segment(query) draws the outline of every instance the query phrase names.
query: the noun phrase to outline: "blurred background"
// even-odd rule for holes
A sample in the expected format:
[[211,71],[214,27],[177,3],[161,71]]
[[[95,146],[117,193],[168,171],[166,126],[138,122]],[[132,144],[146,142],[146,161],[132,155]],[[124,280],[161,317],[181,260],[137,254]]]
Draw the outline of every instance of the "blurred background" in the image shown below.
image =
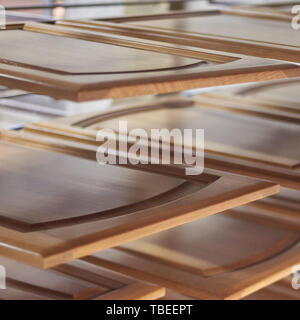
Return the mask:
[[[19,9],[16,11],[31,14],[36,14],[53,17],[57,19],[60,18],[88,18],[107,17],[116,15],[133,14],[157,13],[172,10],[185,10],[200,9],[204,7],[209,3],[213,3],[215,1],[199,0],[190,0],[182,1],[174,0],[169,2],[161,0],[80,0],[5,0],[1,0],[0,4],[9,8],[14,7],[35,6],[42,5],[46,6],[57,5],[64,5],[71,6],[66,8],[62,7],[52,8],[23,10]],[[76,4],[79,7],[71,7]],[[133,2],[139,5],[132,5]],[[126,5],[120,5],[120,3],[124,3]],[[99,3],[99,6],[94,4]]]

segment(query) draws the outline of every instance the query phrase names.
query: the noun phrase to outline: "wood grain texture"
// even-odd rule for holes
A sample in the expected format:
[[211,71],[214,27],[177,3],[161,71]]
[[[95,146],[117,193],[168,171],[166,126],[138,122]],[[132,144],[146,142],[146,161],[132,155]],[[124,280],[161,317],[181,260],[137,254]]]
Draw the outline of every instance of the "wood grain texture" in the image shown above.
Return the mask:
[[41,270],[1,257],[0,262],[6,269],[6,289],[0,291],[0,299],[9,300],[106,300],[110,299],[119,300],[142,300],[157,299],[163,297],[165,290],[161,287],[151,285],[143,282],[139,282],[106,269],[76,260],[49,270]]
[[108,37],[102,30],[81,30],[68,26],[34,23],[26,23],[23,30],[7,30],[0,33],[0,43],[2,48],[0,56],[0,83],[8,87],[51,96],[58,99],[66,99],[80,101],[141,95],[172,92],[199,87],[294,77],[300,74],[298,66],[292,64],[275,61],[244,56],[225,54],[221,45],[217,50],[208,52],[191,44],[182,43],[175,46],[167,46],[165,39],[156,39],[155,43],[139,40],[135,36],[130,38],[130,34],[125,34],[126,38]]
[[169,37],[169,42],[176,43],[182,43],[193,42],[193,46],[198,46],[203,48],[216,50],[216,47],[221,47],[222,51],[259,57],[277,59],[286,61],[299,62],[299,45],[297,32],[291,28],[291,19],[284,14],[271,10],[267,11],[262,9],[257,10],[244,7],[246,8],[228,8],[217,10],[199,12],[184,12],[180,15],[159,17],[144,17],[144,20],[138,17],[129,20],[125,17],[124,19],[118,18],[102,21],[98,21],[86,22],[90,24],[103,26],[105,29],[111,22],[111,27],[115,32],[130,31],[128,27],[132,26],[136,28],[136,34],[139,33],[139,36],[146,36],[154,40],[161,36]]
[[[264,108],[257,101],[249,105],[248,97],[244,102],[244,97],[238,96],[235,102],[235,96],[221,92],[217,94],[212,93],[193,97],[189,99],[173,100],[142,105],[120,107],[109,112],[93,113],[30,125],[25,127],[26,132],[37,132],[45,136],[57,136],[73,140],[82,135],[84,143],[91,143],[98,129],[110,128],[118,131],[118,120],[128,120],[128,130],[135,128],[143,128],[149,133],[152,128],[160,129],[166,128],[171,130],[175,128],[184,129],[190,128],[195,129],[200,128],[205,129],[205,166],[209,168],[231,172],[274,181],[286,187],[300,190],[300,156],[298,146],[298,141],[295,137],[300,136],[298,119],[291,114],[283,111],[279,112]],[[248,134],[237,134],[239,132]]]
[[[277,185],[266,182],[224,174],[215,171],[207,170],[200,176],[185,176],[184,170],[157,166],[151,169],[147,165],[137,169],[142,170],[145,174],[140,174],[135,170],[120,167],[104,170],[111,170],[104,184],[102,180],[104,169],[95,163],[95,150],[87,148],[81,141],[78,145],[84,145],[84,149],[80,149],[75,142],[50,137],[45,138],[37,134],[1,132],[1,147],[5,152],[1,161],[7,164],[2,172],[1,191],[8,198],[2,197],[6,204],[0,222],[1,254],[25,263],[43,268],[47,268],[126,242],[216,213],[274,194],[279,190]],[[135,192],[128,192],[121,186],[123,177],[128,183],[132,178],[133,188],[137,188]],[[161,179],[162,193],[157,193],[157,180]],[[87,197],[83,195],[81,186],[85,186],[89,192]],[[156,184],[150,184],[147,176],[155,179]],[[58,190],[64,194],[57,202]],[[76,197],[81,197],[76,206]],[[23,191],[26,184],[28,191]],[[53,153],[57,150],[63,154]],[[32,199],[40,199],[33,203]],[[136,180],[141,178],[141,184]],[[70,143],[72,147],[69,155]],[[121,179],[121,172],[125,173]],[[8,176],[6,170],[11,172]],[[74,156],[81,158],[77,160]]]
[[134,275],[138,278],[163,285],[171,290],[190,297],[200,299],[241,299],[289,275],[293,266],[299,264],[300,259],[299,238],[299,231],[293,231],[279,223],[270,225],[261,214],[261,219],[251,220],[245,219],[244,212],[240,212],[240,208],[230,210],[220,215],[213,216],[197,221],[115,248],[100,252],[94,255],[82,259],[99,266],[105,266],[128,275]]

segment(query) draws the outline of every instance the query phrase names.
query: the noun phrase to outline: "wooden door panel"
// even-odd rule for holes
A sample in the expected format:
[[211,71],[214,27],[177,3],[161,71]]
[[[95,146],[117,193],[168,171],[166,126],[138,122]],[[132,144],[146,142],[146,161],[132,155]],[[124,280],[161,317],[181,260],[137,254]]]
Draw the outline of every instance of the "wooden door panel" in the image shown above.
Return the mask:
[[[217,110],[210,107],[209,101],[202,100],[195,104],[192,101],[189,107],[185,105],[179,109],[176,103],[173,109],[171,105],[159,110],[157,108],[145,110],[128,110],[128,114],[119,115],[118,111],[107,120],[107,116],[102,122],[100,118],[97,119],[97,123],[88,127],[98,130],[105,128],[111,128],[118,131],[118,120],[128,120],[128,131],[137,128],[145,128],[150,135],[151,129],[156,128],[160,129],[165,128],[169,129],[178,128],[182,130],[186,128],[196,129],[200,128],[205,130],[207,146],[208,149],[213,146],[221,148],[222,145],[229,145],[233,148],[228,153],[237,155],[240,150],[244,150],[245,154],[249,152],[249,158],[253,158],[261,162],[269,162],[275,165],[291,168],[298,166],[300,163],[300,156],[296,147],[297,143],[293,138],[296,134],[300,136],[300,128],[288,123],[284,123],[278,128],[277,122],[266,119],[261,119],[250,115],[230,114],[225,110]],[[237,135],[236,132],[247,132],[247,138],[243,135]]]
[[[97,145],[87,136],[77,134],[73,136],[57,130],[58,137],[25,131],[17,132],[1,131],[1,148],[6,151],[3,155],[6,164],[1,172],[2,177],[1,182],[5,207],[0,220],[1,254],[19,261],[42,268],[48,268],[119,244],[173,227],[212,214],[276,193],[279,189],[277,185],[262,181],[206,170],[200,175],[187,176],[183,166],[155,165],[131,165],[127,168],[121,166],[104,168],[95,164]],[[81,190],[86,188],[86,193]]]
[[168,45],[165,39],[149,40],[145,39],[141,40],[127,34],[115,36],[110,32],[99,30],[91,30],[86,27],[79,30],[71,26],[37,23],[27,23],[20,29],[0,31],[0,43],[3,48],[0,55],[1,84],[9,87],[51,96],[55,98],[79,101],[94,100],[104,98],[117,98],[129,96],[171,92],[198,87],[219,85],[249,81],[295,77],[299,71],[299,66],[271,60],[228,54],[221,51],[214,51],[196,48],[188,44]]
[[199,299],[240,299],[273,283],[290,274],[294,266],[300,262],[299,239],[299,231],[293,231],[283,226],[279,222],[269,225],[261,214],[255,221],[246,219],[243,212],[239,212],[239,208],[225,212],[224,215],[213,216],[175,228],[171,230],[114,248],[82,259],[100,266],[105,266],[128,275],[134,275],[140,279],[162,284],[169,289],[188,296]]
[[280,115],[274,114],[273,109],[266,113],[258,101],[250,104],[247,98],[222,92],[203,94],[187,99],[168,100],[155,103],[117,108],[110,112],[94,113],[35,124],[26,126],[24,130],[28,132],[37,132],[44,135],[56,135],[61,132],[60,136],[64,136],[66,131],[73,135],[81,135],[93,139],[97,131],[104,128],[110,128],[118,131],[118,120],[127,120],[128,130],[136,128],[144,128],[149,134],[152,129],[166,128],[171,130],[175,128],[184,129],[205,129],[205,167],[272,180],[290,188],[300,189],[300,173],[299,169],[300,159],[297,136],[299,136],[299,123],[294,114],[287,114],[283,110]]
[[250,221],[246,219],[240,219],[238,214],[231,216],[229,212],[224,215],[221,214],[214,218],[210,218],[183,226],[142,239],[136,242],[123,245],[118,250],[130,253],[137,256],[151,256],[151,259],[169,264],[175,264],[178,269],[184,270],[196,275],[205,277],[214,276],[235,270],[251,266],[271,257],[292,246],[297,242],[299,238],[296,232],[288,232],[285,230],[280,230],[267,225],[259,224],[255,221]]

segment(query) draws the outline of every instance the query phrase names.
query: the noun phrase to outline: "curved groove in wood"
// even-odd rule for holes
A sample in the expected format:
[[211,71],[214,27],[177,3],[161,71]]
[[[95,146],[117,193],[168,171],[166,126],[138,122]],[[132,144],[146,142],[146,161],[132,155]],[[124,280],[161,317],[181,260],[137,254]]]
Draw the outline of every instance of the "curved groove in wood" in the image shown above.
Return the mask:
[[292,249],[298,245],[300,241],[300,237],[292,235],[291,235],[283,239],[282,243],[279,244],[279,247],[282,247],[282,249],[275,252],[278,248],[273,248],[269,250],[273,250],[272,251],[269,256],[266,257],[260,260],[259,261],[257,256],[257,261],[250,263],[245,266],[239,266],[236,268],[229,270],[225,272],[237,271],[245,269],[254,266],[258,265],[265,262],[273,259],[280,255],[285,253]]
[[281,255],[286,253],[292,249],[297,247],[297,244],[298,246],[300,242],[300,238],[298,235],[295,240],[289,245],[283,249],[264,259],[259,261],[252,264],[250,264],[244,267],[240,267],[236,269],[232,270],[233,271],[238,271],[258,265],[264,263],[273,259]]
[[[184,254],[177,255],[173,252],[167,253],[169,251],[162,251],[162,255],[153,256],[152,253],[147,254],[147,242],[141,241],[141,247],[140,245],[136,251],[134,246],[130,247],[119,247],[114,249],[119,251],[139,257],[143,257],[152,261],[156,261],[160,263],[164,263],[171,264],[182,270],[204,277],[210,277],[230,272],[237,271],[260,264],[286,252],[296,246],[299,242],[300,238],[293,233],[290,233],[271,247],[257,253],[249,257],[244,258],[240,260],[218,266],[202,268],[196,265],[197,263],[197,258],[190,264],[185,264],[184,261],[189,259],[188,255],[184,260]],[[175,260],[170,260],[168,256],[174,256]],[[160,246],[157,246],[157,252],[159,252]]]
[[198,67],[201,65],[206,65],[209,63],[205,61],[199,61],[199,62],[186,65],[182,66],[172,67],[167,68],[153,69],[138,70],[128,71],[106,72],[83,72],[75,73],[64,71],[54,69],[50,68],[36,66],[28,64],[0,58],[0,63],[1,63],[18,67],[29,69],[40,71],[57,74],[62,75],[73,76],[96,75],[102,75],[125,74],[131,74],[151,72],[156,72],[167,71],[187,69],[191,68]]
[[[199,275],[207,278],[221,274],[243,270],[251,267],[256,266],[271,260],[283,254],[296,247],[300,242],[300,237],[298,236],[292,235],[285,238],[280,245],[280,249],[276,248],[272,248],[270,253],[267,255],[268,250],[266,250],[262,253],[257,254],[254,259],[256,260],[248,264],[245,260],[249,260],[252,258],[245,259],[237,263],[233,263],[220,266],[206,270],[200,270],[196,268],[192,271],[191,269],[181,268],[190,272],[194,272]],[[166,263],[171,263],[167,260],[154,258],[146,253],[137,252],[132,249],[119,247],[111,249],[114,250],[120,251],[125,253],[150,259],[150,260],[155,261]],[[177,264],[177,267],[181,267],[185,265]],[[259,260],[259,256],[264,256],[264,257]]]
[[[157,207],[176,200],[178,201],[188,195],[201,189],[201,185],[191,182],[185,182],[180,185],[172,189],[153,197],[140,202],[139,202],[121,207],[107,210],[101,212],[91,213],[84,216],[68,218],[64,219],[45,222],[32,224],[5,217],[0,215],[0,225],[4,227],[16,230],[24,233],[54,229],[87,223],[115,218],[130,215],[151,207]],[[208,186],[209,182],[204,188]]]

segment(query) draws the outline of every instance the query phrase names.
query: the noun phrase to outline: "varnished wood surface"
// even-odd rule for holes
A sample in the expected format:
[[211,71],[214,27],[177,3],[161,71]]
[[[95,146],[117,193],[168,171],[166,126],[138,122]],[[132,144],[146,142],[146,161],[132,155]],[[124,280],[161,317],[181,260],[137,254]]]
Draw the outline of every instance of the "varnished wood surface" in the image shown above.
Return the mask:
[[[5,30],[0,33],[0,43],[2,48],[0,58],[1,84],[11,88],[20,89],[51,96],[55,98],[82,101],[106,98],[116,98],[157,93],[164,93],[178,91],[198,87],[212,86],[253,81],[287,78],[300,75],[298,66],[271,60],[222,53],[223,47],[219,46],[218,51],[208,51],[190,44],[182,43],[172,47],[166,47],[167,41],[162,38],[150,43],[138,39],[134,36],[128,38],[109,37],[106,31],[85,29],[79,31],[71,26],[54,25],[38,23],[26,23],[22,30]],[[185,47],[185,45],[192,45],[193,49]]]
[[135,128],[143,128],[149,133],[151,129],[155,128],[159,129],[164,128],[170,129],[179,128],[205,129],[205,167],[243,174],[274,181],[289,188],[300,189],[300,173],[299,169],[300,157],[297,138],[300,134],[299,119],[292,113],[265,108],[256,100],[249,105],[249,99],[239,95],[227,94],[222,92],[216,94],[212,93],[181,100],[132,106],[127,106],[108,112],[87,114],[70,118],[63,118],[52,121],[45,122],[26,127],[24,131],[38,132],[44,135],[54,135],[56,130],[61,131],[61,137],[68,130],[72,136],[88,135],[92,138],[100,128],[111,128],[118,131],[118,120],[128,120],[128,130]]
[[[291,124],[257,116],[249,114],[242,115],[242,114],[227,111],[226,107],[222,108],[222,102],[205,99],[204,97],[200,96],[196,98],[196,102],[191,101],[190,105],[183,104],[182,108],[169,106],[159,109],[157,108],[140,110],[136,108],[120,115],[116,112],[109,117],[103,117],[102,122],[100,117],[95,117],[96,121],[94,125],[88,127],[97,130],[104,128],[111,128],[118,131],[118,120],[128,120],[128,131],[137,128],[144,128],[150,136],[150,134],[152,128],[166,128],[170,130],[177,128],[183,130],[187,128],[195,129],[200,128],[205,130],[206,148],[209,150],[220,150],[221,153],[230,154],[247,159],[256,160],[259,162],[290,168],[297,167],[300,163],[300,155],[297,149],[298,141],[293,137],[300,136],[300,128],[296,125]],[[247,133],[247,137],[243,134],[238,136],[236,132],[242,132]]]
[[77,260],[68,263],[49,270],[41,270],[1,257],[0,258],[0,264],[6,268],[6,289],[0,291],[0,299],[9,300],[106,300],[110,299],[119,300],[146,300],[157,299],[163,297],[165,290],[161,287],[139,282],[103,268],[99,267]]
[[[111,28],[118,32],[125,30],[128,32],[133,32],[126,26],[131,26],[135,27],[137,36],[145,36],[154,39],[162,35],[169,37],[169,42],[176,43],[180,43],[190,40],[194,46],[201,46],[208,49],[216,49],[216,46],[221,46],[223,51],[288,61],[299,62],[299,44],[296,30],[291,29],[291,19],[287,15],[271,10],[246,8],[226,8],[218,10],[191,12],[184,12],[180,15],[159,17],[144,17],[144,19],[135,16],[131,19],[125,18],[117,18],[110,19],[110,22],[118,22],[115,26],[111,25]],[[109,21],[102,21],[85,22],[88,24],[99,25],[105,27],[109,26]]]
[[[149,241],[143,239],[128,245],[123,245],[120,250],[111,249],[98,255],[101,259],[89,258],[93,263],[99,263],[129,274],[138,274],[143,279],[161,283],[173,290],[200,299],[212,298],[239,299],[289,274],[293,265],[299,263],[299,250],[297,246],[299,239],[299,191],[283,189],[280,195],[267,198],[230,211],[224,215],[204,219],[200,228],[194,221],[194,228],[185,226],[175,229],[149,237]],[[116,129],[117,119],[128,119],[129,129],[140,127],[149,130],[153,128],[186,128],[188,124],[198,128],[209,123],[209,113],[214,115],[211,127],[206,128],[206,133],[221,128],[231,119],[235,119],[231,124],[233,137],[242,143],[249,142],[234,136],[234,132],[250,132],[249,144],[254,141],[260,142],[261,137],[266,137],[269,129],[271,138],[279,128],[294,128],[298,130],[298,126],[279,119],[275,121],[264,115],[243,116],[238,112],[224,108],[213,108],[208,105],[193,105],[188,99],[171,103],[159,104],[134,106],[103,113],[97,113],[41,123],[26,127],[24,131],[55,135],[55,130],[75,135],[80,133],[88,137],[95,130],[108,127]],[[277,164],[273,163],[279,167],[296,167],[298,163],[285,162],[288,158],[279,156],[268,158],[268,152],[265,157],[256,158],[256,162],[269,159],[278,160]],[[209,280],[195,284],[196,275]],[[235,129],[234,124],[245,126],[249,124],[249,129]],[[286,138],[281,141],[292,141],[294,132],[292,129],[290,138]],[[285,154],[298,148],[287,146]],[[218,293],[213,289],[219,281],[222,285],[217,287]],[[218,123],[217,113],[223,114]],[[230,127],[223,130],[224,134],[229,132]],[[287,252],[292,253],[288,258],[284,257]],[[289,267],[282,262],[289,260]],[[261,152],[270,151],[262,147]],[[242,281],[243,278],[249,278],[248,282]],[[226,141],[236,141],[227,137]],[[149,269],[144,270],[145,265],[149,265]],[[174,278],[167,275],[175,273]],[[205,224],[208,219],[213,222]],[[235,272],[232,278],[230,272]],[[207,114],[201,110],[208,110]],[[254,134],[251,141],[251,132]],[[215,243],[210,237],[215,238]],[[264,125],[260,126],[260,120]]]
[[[260,84],[254,84],[217,92],[196,96],[197,105],[199,101],[201,107],[208,107],[214,110],[222,111],[235,114],[240,118],[249,121],[255,118],[259,127],[254,130],[258,133],[262,129],[261,138],[257,137],[257,141],[264,143],[266,152],[269,155],[274,153],[270,149],[277,149],[284,157],[291,152],[295,152],[293,157],[294,159],[299,157],[298,153],[299,149],[293,142],[297,143],[300,137],[298,130],[300,122],[299,108],[299,92],[298,87],[299,83],[299,79],[294,79],[290,81],[276,81],[264,82]],[[290,175],[289,180],[296,182],[299,172],[299,166],[296,161],[287,172],[284,168],[281,173],[273,167],[262,166],[258,164],[257,177],[267,174],[273,180],[278,182],[287,187],[294,188],[300,190],[298,186],[287,181],[283,176]],[[255,175],[255,168],[249,163],[241,163],[242,166],[249,167],[249,175]],[[270,136],[266,133],[268,125],[272,123],[277,128]],[[291,134],[290,138],[284,137],[282,129],[287,126],[291,129]],[[238,172],[242,172],[244,169],[240,167]],[[250,137],[252,134],[251,128],[249,129]],[[253,140],[249,139],[249,143],[253,142],[255,144]],[[282,178],[286,181],[279,182]],[[270,158],[264,157],[265,161]],[[229,166],[226,167],[230,170]]]
[[282,188],[280,194],[271,197],[267,199],[264,199],[247,205],[247,210],[251,214],[246,217],[255,220],[258,213],[260,217],[262,214],[266,220],[272,224],[272,222],[279,222],[286,227],[299,232],[300,230],[300,192],[294,190]]
[[[159,204],[164,196],[173,198],[180,189],[183,194],[192,189],[182,179],[168,178],[154,174],[107,166],[101,166],[94,162],[63,156],[57,153],[31,151],[2,143],[0,180],[3,181],[0,195],[1,213],[0,224],[22,231],[37,231],[64,225],[63,220],[67,224],[80,224],[89,216],[94,218],[98,215],[100,220],[121,216],[137,210],[146,209],[150,202]],[[205,185],[199,184],[199,190]],[[155,189],[150,186],[158,184]],[[20,203],[15,203],[17,198]]]
[[[125,167],[104,167],[96,164],[96,146],[79,141],[45,136],[41,134],[24,132],[15,133],[2,131],[1,136],[1,159],[3,165],[1,171],[1,190],[4,205],[0,221],[1,254],[19,261],[42,268],[47,268],[154,233],[244,204],[276,193],[279,189],[277,185],[263,181],[234,176],[209,170],[198,176],[186,176],[184,170],[167,166],[133,166],[129,169]],[[58,150],[61,154],[53,152]]]
[[292,267],[300,263],[299,231],[293,231],[278,223],[269,224],[262,215],[254,220],[245,218],[245,213],[236,208],[220,215],[211,216],[140,240],[98,253],[91,257],[87,257],[82,259],[100,266],[105,266],[122,273],[155,283],[159,283],[171,290],[187,296],[199,299],[241,299],[289,275],[292,271]]
[[[172,56],[156,54],[145,51],[138,51],[131,48],[111,46],[106,44],[96,43],[89,41],[76,40],[65,37],[60,37],[32,32],[16,30],[12,30],[0,33],[2,48],[1,53],[1,59],[2,63],[11,64],[30,69],[48,72],[54,74],[70,76],[87,76],[111,74],[134,73],[165,70],[169,69],[184,68],[188,68],[199,61],[179,57],[174,59]],[[40,45],[33,51],[25,45],[31,43],[39,43]],[[70,52],[68,49],[75,48]],[[53,50],[50,54],[48,50]],[[87,53],[89,58],[87,60]]]

